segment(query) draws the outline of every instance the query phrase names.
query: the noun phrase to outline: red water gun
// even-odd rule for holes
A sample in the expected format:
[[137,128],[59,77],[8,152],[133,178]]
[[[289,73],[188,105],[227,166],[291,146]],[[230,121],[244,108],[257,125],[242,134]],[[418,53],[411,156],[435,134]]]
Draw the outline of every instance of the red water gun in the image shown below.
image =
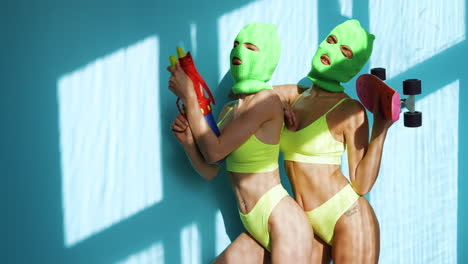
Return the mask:
[[[210,103],[216,104],[214,98],[210,90],[205,82],[198,72],[195,66],[190,52],[186,53],[185,52],[182,47],[177,47],[177,51],[179,64],[187,75],[191,79],[196,93],[199,106],[201,111],[213,132],[218,136],[221,135],[214,118],[212,114],[212,109]],[[176,104],[179,112],[185,116],[185,106],[180,104],[180,98],[177,98]],[[175,56],[170,56],[169,59],[172,66],[175,66],[177,59]],[[208,97],[205,96],[205,92],[207,93]]]

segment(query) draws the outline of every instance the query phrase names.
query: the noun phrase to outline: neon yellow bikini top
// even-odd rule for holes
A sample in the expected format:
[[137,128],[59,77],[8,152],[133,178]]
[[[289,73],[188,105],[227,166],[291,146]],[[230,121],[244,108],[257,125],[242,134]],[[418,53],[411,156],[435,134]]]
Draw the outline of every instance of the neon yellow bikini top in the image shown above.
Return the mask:
[[[254,134],[238,148],[231,152],[227,157],[226,161],[227,171],[239,173],[257,173],[273,171],[278,168],[279,144],[267,144],[260,141]],[[222,124],[233,108],[231,107],[218,123],[218,127]]]
[[307,163],[324,164],[332,164],[341,165],[341,158],[346,148],[345,143],[335,140],[330,132],[326,118],[327,114],[334,109],[344,101],[351,98],[343,98],[323,115],[313,122],[304,128],[294,132],[288,130],[285,126],[283,129],[280,142],[280,148],[283,153],[285,160]]

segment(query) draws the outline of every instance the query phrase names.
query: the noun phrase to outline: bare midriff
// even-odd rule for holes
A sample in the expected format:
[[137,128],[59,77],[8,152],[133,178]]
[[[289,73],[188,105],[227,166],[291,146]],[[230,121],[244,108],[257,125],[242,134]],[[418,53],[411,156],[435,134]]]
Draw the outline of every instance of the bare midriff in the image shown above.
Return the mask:
[[302,208],[306,211],[313,210],[331,198],[348,184],[348,181],[340,170],[340,166],[338,165],[318,164],[304,163],[292,161],[285,161],[285,168],[293,189],[295,199]]
[[271,172],[253,173],[240,173],[228,172],[229,177],[235,194],[237,199],[238,205],[239,210],[244,214],[248,213],[252,210],[259,199],[268,191],[280,183],[279,170],[277,169]]

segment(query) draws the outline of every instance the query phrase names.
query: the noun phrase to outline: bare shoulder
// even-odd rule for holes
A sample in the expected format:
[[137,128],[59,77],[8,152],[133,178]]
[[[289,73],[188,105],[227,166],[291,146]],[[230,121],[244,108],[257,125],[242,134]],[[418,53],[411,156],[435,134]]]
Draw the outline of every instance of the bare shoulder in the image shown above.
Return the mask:
[[282,102],[288,103],[290,104],[294,102],[298,95],[299,95],[307,89],[310,87],[296,84],[284,84],[282,85],[275,85],[273,86],[274,90],[279,96]]
[[281,100],[279,96],[275,91],[270,89],[266,89],[259,92],[258,92],[252,100],[251,105],[255,106],[257,108],[265,108],[271,111],[278,109],[282,110],[282,104]]
[[223,109],[228,109],[234,107],[237,103],[239,101],[235,100],[233,100],[228,102],[224,105]]
[[344,110],[350,113],[360,114],[365,113],[365,110],[362,104],[357,100],[350,98],[349,99],[344,101],[343,104],[343,106]]
[[268,90],[263,90],[255,94],[251,100],[248,103],[242,112],[242,114],[247,114],[249,118],[255,119],[261,121],[274,120],[278,120],[283,118],[283,105],[278,95],[271,89],[266,89]]
[[367,118],[365,109],[362,104],[358,101],[354,99],[350,99],[343,102],[343,104],[341,110],[341,114],[346,120],[345,124],[349,128],[353,128],[355,129],[360,126],[366,123],[367,122]]
[[231,101],[225,104],[222,109],[219,115],[219,117],[220,119],[224,117],[230,109],[234,107],[237,102],[237,100],[232,100],[234,101]]

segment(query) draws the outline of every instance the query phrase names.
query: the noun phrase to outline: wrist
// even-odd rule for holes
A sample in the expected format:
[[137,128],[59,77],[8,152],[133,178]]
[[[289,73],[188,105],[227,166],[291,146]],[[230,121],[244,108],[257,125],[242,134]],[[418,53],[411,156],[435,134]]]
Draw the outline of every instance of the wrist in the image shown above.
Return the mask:
[[372,130],[371,141],[381,141],[385,140],[388,129],[381,126],[380,127],[376,127],[374,126]]
[[184,142],[182,145],[184,149],[189,150],[193,149],[195,146],[196,146],[194,142]]
[[184,103],[185,104],[189,104],[193,102],[193,101],[197,101],[197,99],[196,95],[193,91],[192,89],[191,91],[184,94],[181,98],[181,99]]
[[393,123],[391,120],[381,119],[374,119],[373,125],[373,129],[380,130],[388,130]]
[[198,99],[195,93],[186,95],[182,100],[186,108],[186,111],[193,111],[194,108],[199,109],[199,106]]

